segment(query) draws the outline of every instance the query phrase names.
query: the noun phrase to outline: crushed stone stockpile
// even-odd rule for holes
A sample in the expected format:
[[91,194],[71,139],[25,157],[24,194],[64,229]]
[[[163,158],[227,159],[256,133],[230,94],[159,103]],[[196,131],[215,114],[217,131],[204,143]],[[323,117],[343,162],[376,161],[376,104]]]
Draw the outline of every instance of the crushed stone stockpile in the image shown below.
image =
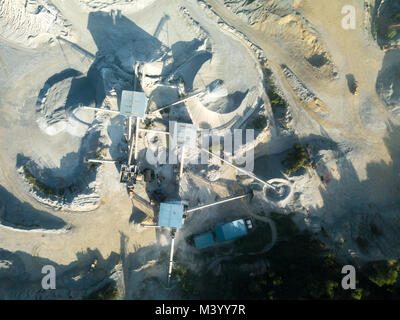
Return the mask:
[[223,3],[245,22],[251,25],[257,24],[256,23],[264,20],[271,14],[283,17],[293,12],[292,0],[257,0],[253,1],[243,0],[224,0]]
[[5,39],[18,43],[20,45],[28,47],[39,47],[42,43],[51,42],[57,36],[67,37],[70,33],[70,27],[57,8],[49,0],[4,0],[0,2],[0,36]]

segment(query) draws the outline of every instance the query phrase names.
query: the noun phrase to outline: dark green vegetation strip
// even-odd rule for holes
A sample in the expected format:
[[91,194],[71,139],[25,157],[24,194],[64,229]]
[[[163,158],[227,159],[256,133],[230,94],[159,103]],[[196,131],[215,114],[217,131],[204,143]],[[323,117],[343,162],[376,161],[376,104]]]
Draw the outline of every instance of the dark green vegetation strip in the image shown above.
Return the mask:
[[84,300],[117,300],[118,296],[118,290],[115,284],[113,283],[108,283],[101,288],[84,298]]
[[252,123],[252,125],[255,130],[261,130],[265,128],[267,124],[267,120],[265,116],[261,115],[260,114]]
[[254,231],[250,232],[246,237],[240,238],[233,242],[234,247],[236,252],[244,253],[256,253],[262,251],[272,240],[272,236],[271,229],[268,223],[261,222],[257,222],[257,225]]
[[400,4],[398,0],[387,0],[383,6],[378,10],[378,5],[383,4],[381,1],[377,2],[374,9],[371,30],[374,36],[376,35],[378,42],[381,46],[386,45],[390,45],[397,38],[399,33],[400,17]]
[[47,196],[60,197],[64,195],[64,189],[58,190],[54,190],[51,188],[42,183],[36,178],[33,175],[25,165],[23,168],[23,170],[25,178],[29,184],[33,185],[34,188],[41,193],[47,195]]
[[[376,261],[370,262],[357,269],[357,290],[344,290],[341,286],[341,282],[344,275],[341,272],[343,265],[338,263],[334,252],[327,247],[311,233],[298,231],[290,215],[271,214],[276,223],[278,231],[278,241],[272,249],[267,253],[252,255],[235,255],[235,250],[232,254],[232,258],[221,262],[221,268],[220,272],[207,271],[209,263],[205,263],[202,272],[194,272],[184,266],[184,262],[176,264],[175,277],[182,292],[188,298],[213,299],[358,299],[400,299],[400,290],[398,285],[398,273],[400,269],[400,261]],[[251,272],[243,266],[260,265],[260,261],[269,267],[265,270]],[[243,243],[233,245],[249,249],[244,244],[246,238],[242,238]],[[217,249],[213,258],[219,258]]]
[[267,92],[272,108],[283,108],[287,107],[287,103],[286,102],[277,91],[275,87],[274,86],[270,84],[269,88]]

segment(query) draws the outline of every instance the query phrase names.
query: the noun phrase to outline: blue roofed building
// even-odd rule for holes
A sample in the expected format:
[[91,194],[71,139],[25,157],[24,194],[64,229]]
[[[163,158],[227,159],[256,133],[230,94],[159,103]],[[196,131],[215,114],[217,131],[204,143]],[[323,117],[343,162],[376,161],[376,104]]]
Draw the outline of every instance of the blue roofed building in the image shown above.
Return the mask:
[[176,228],[178,229],[182,227],[183,216],[184,208],[183,204],[173,203],[161,203],[160,206],[159,216],[158,223],[159,226],[166,227]]
[[235,239],[244,236],[248,234],[248,231],[244,219],[240,219],[228,223],[216,226],[214,229],[216,235],[217,241],[219,243]]
[[120,112],[123,115],[127,117],[135,117],[144,118],[147,107],[147,98],[144,92],[129,91],[123,90],[121,95]]
[[215,241],[212,232],[208,232],[194,237],[194,240],[195,246],[197,249],[201,249],[209,247],[215,245]]

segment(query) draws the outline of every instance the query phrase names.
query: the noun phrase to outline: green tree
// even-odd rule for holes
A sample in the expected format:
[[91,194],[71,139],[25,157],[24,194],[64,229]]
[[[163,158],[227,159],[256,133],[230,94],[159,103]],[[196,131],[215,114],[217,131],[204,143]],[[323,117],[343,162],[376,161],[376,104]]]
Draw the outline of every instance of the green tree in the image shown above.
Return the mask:
[[328,280],[325,285],[326,285],[326,293],[329,298],[332,299],[335,297],[335,290],[338,286],[338,283],[335,281]]
[[367,265],[365,269],[369,279],[371,281],[380,287],[387,285],[393,285],[396,283],[398,275],[399,263],[394,261],[376,261]]
[[363,290],[362,288],[358,288],[354,290],[351,290],[351,295],[353,299],[357,300],[361,300],[363,296]]

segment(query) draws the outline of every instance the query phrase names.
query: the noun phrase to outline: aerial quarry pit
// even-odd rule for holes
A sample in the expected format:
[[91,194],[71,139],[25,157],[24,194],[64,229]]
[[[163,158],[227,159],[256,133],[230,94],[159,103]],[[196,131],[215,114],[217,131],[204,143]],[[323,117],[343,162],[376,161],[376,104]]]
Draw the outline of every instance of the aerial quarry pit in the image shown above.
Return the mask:
[[[400,256],[400,4],[394,0],[0,0],[0,299],[96,299],[111,287],[113,299],[171,299],[234,298],[223,293],[192,289],[203,275],[217,278],[237,267],[230,280],[272,276],[278,246],[291,241],[289,235],[282,233],[284,222],[322,243],[335,257],[335,263],[361,267],[375,261],[396,261]],[[57,276],[57,290],[42,290],[43,266],[54,266]],[[247,235],[235,240],[221,239],[220,231],[234,225]],[[355,8],[355,28],[343,29],[344,6]],[[229,157],[227,147],[238,143],[237,153]],[[151,153],[159,160],[166,156],[166,161],[153,163],[149,157]],[[177,160],[171,163],[173,145]],[[246,166],[237,159],[246,155]],[[189,283],[190,274],[200,276]],[[255,139],[248,140],[249,131]]]

